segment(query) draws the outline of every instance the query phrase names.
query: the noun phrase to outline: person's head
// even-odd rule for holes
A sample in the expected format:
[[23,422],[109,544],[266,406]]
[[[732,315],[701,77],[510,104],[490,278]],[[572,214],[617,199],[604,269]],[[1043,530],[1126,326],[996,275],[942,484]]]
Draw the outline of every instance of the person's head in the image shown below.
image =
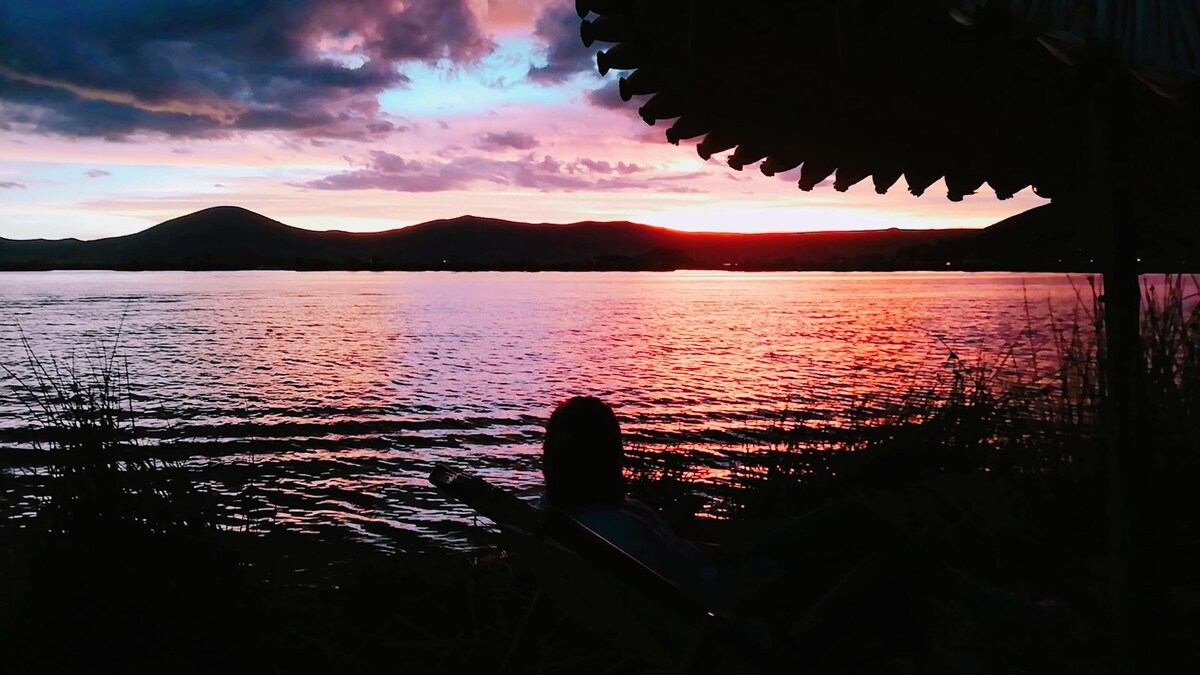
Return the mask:
[[618,422],[611,408],[597,398],[577,396],[565,401],[556,408],[547,423],[543,446],[543,474],[545,482],[545,496],[547,503],[559,508],[581,508],[618,506],[624,497],[624,480],[622,470],[623,450]]

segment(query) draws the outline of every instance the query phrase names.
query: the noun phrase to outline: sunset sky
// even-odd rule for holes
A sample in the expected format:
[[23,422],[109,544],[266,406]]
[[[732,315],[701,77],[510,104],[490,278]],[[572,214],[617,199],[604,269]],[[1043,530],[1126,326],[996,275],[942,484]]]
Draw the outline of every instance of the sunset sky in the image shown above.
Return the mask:
[[172,217],[222,203],[240,205],[301,228],[375,231],[466,213],[526,221],[630,220],[680,229],[754,231],[983,226],[1045,202],[1027,190],[1001,203],[987,189],[957,205],[946,200],[940,182],[919,199],[908,195],[902,182],[880,197],[866,180],[844,195],[823,184],[808,194],[796,189],[796,171],[768,179],[754,167],[735,173],[719,155],[706,163],[696,155],[693,140],[675,148],[664,141],[665,124],[648,128],[637,115],[638,99],[623,105],[616,93],[617,73],[601,78],[594,68],[595,49],[581,46],[573,3],[560,0],[16,0],[0,3],[0,238],[93,238],[131,233]]

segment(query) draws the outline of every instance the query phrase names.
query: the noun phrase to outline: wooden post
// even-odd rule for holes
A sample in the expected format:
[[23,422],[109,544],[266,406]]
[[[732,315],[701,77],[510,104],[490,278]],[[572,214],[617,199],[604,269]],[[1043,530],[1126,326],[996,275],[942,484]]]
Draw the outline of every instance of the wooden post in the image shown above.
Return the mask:
[[1103,258],[1105,350],[1105,382],[1103,417],[1111,494],[1109,506],[1111,555],[1113,565],[1115,618],[1123,672],[1146,672],[1155,651],[1150,646],[1157,627],[1150,589],[1154,579],[1151,489],[1155,451],[1141,427],[1144,367],[1140,333],[1140,295],[1135,234],[1129,189],[1132,168],[1127,135],[1132,129],[1128,103],[1119,93],[1117,78],[1111,74],[1097,79],[1092,104],[1094,198]]

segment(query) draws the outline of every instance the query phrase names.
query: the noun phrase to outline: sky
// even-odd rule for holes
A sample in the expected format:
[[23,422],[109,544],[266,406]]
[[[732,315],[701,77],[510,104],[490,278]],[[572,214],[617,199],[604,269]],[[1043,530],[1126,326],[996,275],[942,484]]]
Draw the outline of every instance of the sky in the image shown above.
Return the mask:
[[533,222],[627,220],[687,230],[754,232],[902,228],[982,227],[1045,202],[1027,190],[1001,202],[986,188],[955,205],[938,183],[919,199],[907,193],[902,179],[887,195],[875,195],[869,179],[840,194],[826,183],[807,193],[797,190],[798,170],[766,178],[755,166],[734,172],[719,154],[706,162],[695,153],[695,140],[672,147],[664,139],[666,123],[648,127],[636,113],[640,98],[623,104],[615,91],[619,72],[601,78],[595,68],[595,51],[582,46],[572,0],[8,0],[0,2],[0,238],[94,238],[133,233],[170,218],[215,205],[239,205],[297,227],[371,232],[467,214]]

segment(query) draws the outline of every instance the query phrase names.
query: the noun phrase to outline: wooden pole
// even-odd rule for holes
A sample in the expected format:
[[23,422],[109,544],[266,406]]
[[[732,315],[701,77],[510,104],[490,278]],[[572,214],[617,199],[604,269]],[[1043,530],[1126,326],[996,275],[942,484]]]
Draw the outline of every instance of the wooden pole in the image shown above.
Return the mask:
[[1123,672],[1149,672],[1156,618],[1150,590],[1154,580],[1151,487],[1155,451],[1141,427],[1144,367],[1140,331],[1140,295],[1135,231],[1129,189],[1132,168],[1127,135],[1132,125],[1128,103],[1117,92],[1115,77],[1099,77],[1093,96],[1093,159],[1095,212],[1103,246],[1105,354],[1104,368],[1106,384],[1103,413],[1110,488],[1110,542],[1115,586],[1113,598]]

